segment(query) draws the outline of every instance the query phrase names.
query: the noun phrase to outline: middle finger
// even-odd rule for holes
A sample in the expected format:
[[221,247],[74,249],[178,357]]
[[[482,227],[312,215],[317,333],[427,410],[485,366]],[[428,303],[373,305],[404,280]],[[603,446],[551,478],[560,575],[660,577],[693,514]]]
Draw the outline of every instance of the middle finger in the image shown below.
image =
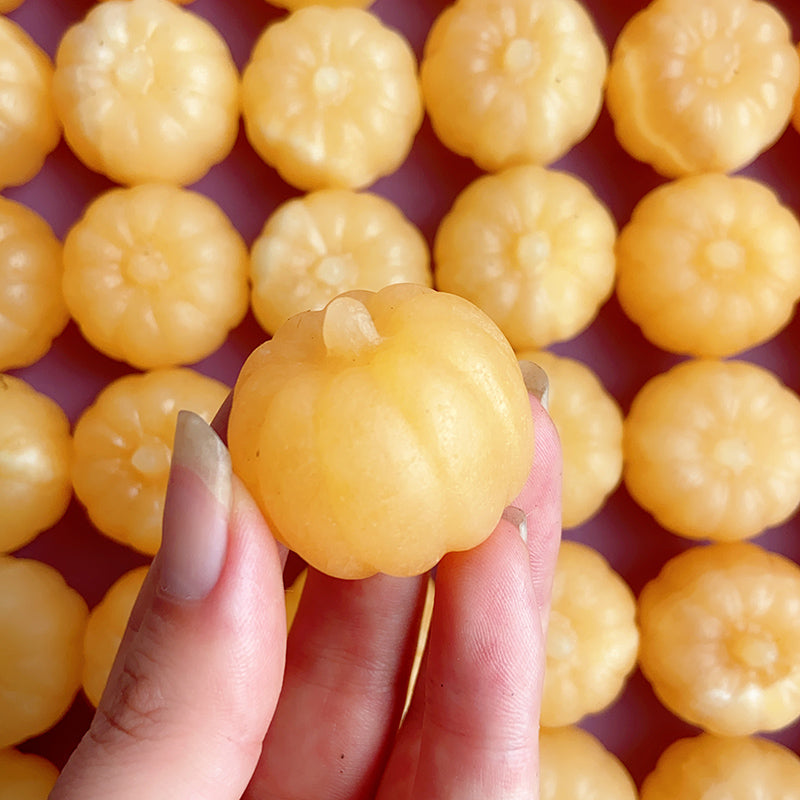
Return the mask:
[[265,740],[260,761],[245,797],[251,800],[292,797],[313,799],[324,797],[357,800],[373,797],[397,730],[416,646],[417,630],[425,596],[427,575],[411,578],[397,578],[381,575],[355,581],[339,580],[310,569],[288,644],[285,679],[276,713]]

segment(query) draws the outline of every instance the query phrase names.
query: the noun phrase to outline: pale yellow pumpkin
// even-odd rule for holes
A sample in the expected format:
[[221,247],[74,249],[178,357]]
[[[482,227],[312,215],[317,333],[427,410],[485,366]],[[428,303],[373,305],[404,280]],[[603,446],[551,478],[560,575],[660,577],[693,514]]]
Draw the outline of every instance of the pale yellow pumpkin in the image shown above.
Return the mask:
[[395,284],[378,292],[356,291],[337,296],[322,310],[295,315],[248,358],[235,387],[228,434],[234,469],[252,492],[278,538],[316,568],[339,578],[360,578],[379,572],[397,575],[418,575],[432,567],[448,551],[469,549],[486,539],[527,478],[533,455],[533,427],[527,393],[516,357],[506,339],[484,313],[462,298],[412,284]]

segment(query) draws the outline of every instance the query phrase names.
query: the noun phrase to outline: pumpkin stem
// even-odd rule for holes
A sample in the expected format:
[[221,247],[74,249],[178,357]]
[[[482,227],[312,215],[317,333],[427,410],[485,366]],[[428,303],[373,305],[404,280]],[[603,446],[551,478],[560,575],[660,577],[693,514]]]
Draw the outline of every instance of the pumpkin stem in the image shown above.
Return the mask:
[[382,339],[366,306],[361,301],[349,296],[341,296],[332,300],[325,309],[322,325],[322,335],[325,346],[329,354],[347,358],[356,358],[365,351],[373,349],[379,345]]

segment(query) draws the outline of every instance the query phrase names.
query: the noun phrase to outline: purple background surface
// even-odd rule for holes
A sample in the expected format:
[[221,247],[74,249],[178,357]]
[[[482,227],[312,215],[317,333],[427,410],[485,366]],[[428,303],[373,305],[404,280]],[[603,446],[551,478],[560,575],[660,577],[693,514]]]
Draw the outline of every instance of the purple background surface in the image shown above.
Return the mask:
[[[637,593],[668,559],[692,544],[661,529],[620,487],[597,516],[564,536],[587,543],[603,553]],[[592,367],[625,410],[644,381],[680,360],[648,344],[612,298],[587,330],[573,340],[552,347],[555,352],[581,359]],[[96,533],[75,499],[61,522],[17,553],[55,565],[92,607],[123,572],[146,562],[145,558]],[[407,162],[393,175],[381,180],[372,189],[393,199],[432,242],[438,223],[458,192],[480,173],[471,163],[446,151],[436,140],[426,120]],[[679,721],[658,703],[645,680],[635,672],[619,700],[608,710],[581,723],[624,761],[638,784],[653,767],[658,756],[668,743],[695,730]],[[258,158],[241,133],[233,154],[193,187],[218,201],[250,245],[277,204],[298,193]],[[83,339],[72,322],[39,363],[15,373],[59,402],[73,422],[109,381],[132,370],[97,353]],[[637,201],[662,180],[651,169],[630,159],[616,143],[610,119],[605,109],[590,135],[556,165],[586,179],[623,225]],[[35,209],[63,236],[92,197],[112,184],[82,166],[62,141],[39,175],[26,185],[2,193]],[[209,19],[225,37],[240,68],[261,30],[284,12],[260,0],[198,0],[186,8]],[[768,181],[795,212],[800,212],[800,134],[790,127],[776,145],[741,172]],[[9,16],[24,27],[52,56],[66,27],[80,19],[93,4],[87,0],[28,0]],[[378,0],[372,10],[406,35],[419,56],[432,19],[447,5],[443,0]],[[92,709],[80,693],[66,716],[52,730],[20,746],[24,750],[41,753],[61,767],[90,722]],[[795,319],[775,339],[740,356],[773,369],[793,390],[800,390],[800,319]],[[250,315],[219,351],[195,366],[200,371],[232,384],[245,357],[265,336]],[[643,6],[645,0],[588,0],[587,5],[610,48],[628,16]],[[800,562],[800,517],[753,540]],[[792,0],[775,0],[793,27],[795,41],[800,34],[800,5]],[[800,724],[772,736],[797,752],[800,747]]]

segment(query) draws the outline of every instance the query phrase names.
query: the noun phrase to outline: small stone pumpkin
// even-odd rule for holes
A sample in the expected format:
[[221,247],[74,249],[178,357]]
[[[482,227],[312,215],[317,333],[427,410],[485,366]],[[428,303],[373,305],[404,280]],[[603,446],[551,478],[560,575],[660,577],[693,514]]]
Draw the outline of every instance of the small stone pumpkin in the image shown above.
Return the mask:
[[324,309],[295,315],[249,357],[235,385],[228,435],[233,467],[255,497],[275,536],[316,568],[339,578],[361,578],[380,572],[401,576],[420,574],[434,566],[446,552],[473,548],[489,536],[505,508],[522,489],[532,462],[534,446],[533,425],[527,393],[515,354],[495,324],[468,300],[413,284],[396,284],[377,292],[353,291],[337,296]]

